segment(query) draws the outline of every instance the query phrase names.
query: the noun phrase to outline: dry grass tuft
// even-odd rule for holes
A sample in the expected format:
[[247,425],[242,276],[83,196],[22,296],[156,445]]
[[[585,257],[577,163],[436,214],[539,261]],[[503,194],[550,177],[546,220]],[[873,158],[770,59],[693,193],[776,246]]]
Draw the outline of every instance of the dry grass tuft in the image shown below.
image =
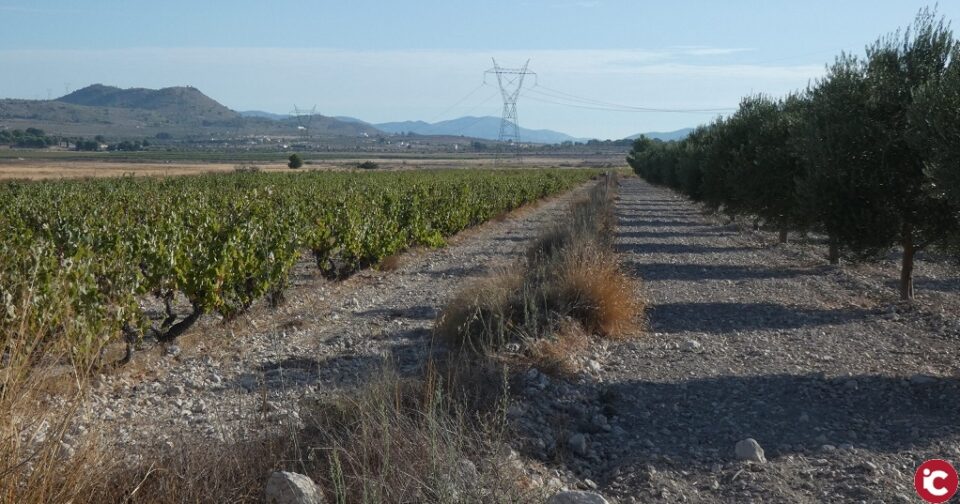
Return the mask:
[[305,441],[314,460],[318,461],[313,474],[327,491],[330,502],[534,502],[542,499],[542,495],[524,489],[521,472],[497,459],[504,433],[506,381],[503,371],[489,366],[458,362],[439,368],[433,365],[422,379],[404,379],[388,371],[363,390],[315,408]]
[[637,298],[634,289],[634,281],[622,272],[613,252],[588,244],[576,248],[563,255],[554,287],[558,304],[574,318],[580,321],[587,332],[611,339],[620,339],[629,335],[637,328],[638,316],[644,309],[642,301]]
[[579,365],[576,357],[586,350],[590,340],[588,334],[584,332],[581,326],[573,321],[561,327],[553,336],[535,340],[529,343],[529,355],[533,365],[544,373],[555,375],[573,375],[579,371]]
[[508,342],[510,332],[517,328],[515,321],[522,315],[523,305],[519,305],[514,294],[523,287],[523,277],[503,270],[497,274],[473,282],[453,299],[443,311],[435,326],[435,333],[441,336],[451,348],[466,350],[476,353],[482,353],[485,348],[498,348]]
[[[517,267],[471,284],[447,305],[435,327],[435,335],[450,348],[485,355],[513,344],[523,347],[533,360],[560,371],[569,371],[574,364],[561,356],[564,351],[583,350],[590,336],[620,339],[636,333],[644,305],[636,296],[634,281],[622,272],[611,243],[615,223],[612,204],[616,182],[612,176],[598,183],[588,196],[573,203],[567,216],[535,240]],[[571,328],[570,320],[578,327]]]
[[[74,421],[81,413],[84,407],[83,390],[87,373],[41,373],[34,368],[29,354],[14,354],[8,346],[5,365],[0,368],[0,502],[35,503],[58,502],[84,502],[83,497],[93,490],[95,483],[89,476],[86,468],[109,466],[110,461],[100,449],[99,439],[95,430],[80,432],[74,431]],[[51,394],[58,394],[59,400],[50,400]],[[37,357],[45,359],[53,357],[48,354]]]
[[97,481],[96,489],[79,502],[111,502],[169,504],[188,502],[226,502],[251,503],[262,502],[264,483],[270,472],[289,465],[302,470],[290,461],[297,460],[296,448],[290,437],[279,433],[270,433],[237,442],[221,442],[207,438],[184,438],[173,448],[163,445],[148,449],[136,456],[136,461],[93,474],[91,478]]

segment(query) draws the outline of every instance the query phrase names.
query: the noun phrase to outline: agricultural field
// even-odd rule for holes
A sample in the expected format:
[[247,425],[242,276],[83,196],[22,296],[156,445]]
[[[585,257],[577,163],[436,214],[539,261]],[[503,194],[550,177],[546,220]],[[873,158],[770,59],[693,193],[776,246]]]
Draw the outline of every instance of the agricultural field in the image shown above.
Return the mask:
[[[159,179],[138,178],[3,184],[0,188],[0,250],[5,259],[0,280],[5,316],[2,329],[8,342],[39,335],[43,346],[65,342],[73,358],[82,361],[98,356],[103,346],[121,333],[139,334],[150,325],[139,304],[150,293],[166,302],[166,313],[156,336],[162,341],[171,340],[204,313],[214,312],[234,318],[261,297],[281,298],[292,268],[305,250],[322,273],[331,277],[342,277],[412,246],[440,247],[447,236],[523,205],[568,188],[594,175],[588,170],[540,171],[503,171],[371,173],[238,174]],[[170,304],[181,295],[192,309],[185,319],[179,321]]]
[[[816,235],[779,244],[776,231],[759,230],[634,177],[599,176],[597,171],[527,171],[229,174],[186,177],[8,183],[5,224],[15,207],[22,218],[5,250],[21,268],[4,267],[5,280],[19,278],[38,310],[22,312],[23,298],[8,308],[8,354],[35,358],[7,361],[6,390],[20,391],[6,426],[31,435],[33,449],[55,464],[66,449],[75,459],[105,468],[94,488],[52,467],[22,474],[24,488],[3,487],[7,495],[57,490],[87,501],[118,500],[141,482],[145,494],[258,502],[266,474],[279,468],[307,473],[330,499],[383,489],[383,501],[406,501],[414,490],[440,502],[450,487],[516,502],[541,502],[553,492],[596,484],[607,499],[660,498],[665,493],[723,503],[743,497],[804,501],[816,495],[889,497],[907,492],[900,478],[918,457],[953,450],[955,406],[935,399],[955,392],[954,353],[941,345],[960,329],[960,287],[955,266],[935,255],[918,257],[916,303],[896,302],[896,260],[829,267],[824,239]],[[63,379],[80,380],[86,399],[60,407],[49,399],[72,389]],[[117,368],[128,321],[138,338],[132,360]],[[407,487],[405,467],[388,461],[399,456],[423,475],[416,486]],[[761,450],[740,455],[733,445],[754,438]],[[321,228],[322,216],[343,214],[342,227]],[[394,212],[415,202],[432,201],[422,212]],[[444,468],[459,465],[478,470],[450,476]],[[69,208],[82,220],[49,219]],[[910,433],[918,422],[939,434]],[[152,233],[132,233],[135,222],[150,226]],[[124,268],[122,258],[137,255],[136,268]],[[339,239],[309,241],[310,231]],[[7,449],[19,461],[31,452]],[[66,233],[82,223],[89,233]],[[553,193],[538,205],[519,205]],[[44,448],[40,432],[57,443]]]
[[[908,6],[851,0],[824,13],[791,3],[701,5],[677,17],[674,6],[647,6],[643,22],[663,17],[662,50],[553,49],[515,69],[494,61],[481,83],[430,121],[392,117],[414,106],[417,114],[444,109],[411,93],[410,75],[468,59],[438,50],[300,50],[294,58],[281,47],[243,51],[244,71],[308,59],[317,65],[261,72],[272,93],[258,98],[233,95],[249,78],[216,91],[257,109],[236,112],[189,85],[158,89],[89,85],[57,99],[0,99],[0,262],[0,503],[345,503],[530,504],[949,502],[958,488],[954,468],[960,460],[960,80],[960,42],[937,8],[921,8],[908,28],[879,37],[862,54],[843,51],[818,73],[789,54],[796,23],[834,45]],[[577,30],[557,30],[549,12],[539,11],[531,29],[562,47],[598,25],[610,37],[617,22],[633,43],[650,35],[610,2],[573,2]],[[569,128],[620,134],[606,141],[517,125],[517,99],[548,107],[536,112]],[[303,85],[331,97],[329,115],[273,112]],[[223,70],[233,55],[179,46],[154,53],[172,61]],[[327,9],[374,46],[387,28],[420,22],[392,11],[381,29],[353,25],[331,4]],[[697,37],[726,40],[731,26],[763,38],[733,47],[688,45],[698,17]],[[335,81],[351,71],[396,66],[386,89],[378,79]],[[593,97],[554,88],[558,75],[603,88]],[[500,96],[504,118],[469,115]],[[38,16],[42,8],[0,8],[5,16]],[[0,51],[0,62],[24,66],[17,51]],[[482,137],[466,137],[462,128],[480,122]],[[712,103],[733,89],[736,107]],[[544,145],[520,138],[521,132],[556,141]],[[318,76],[312,69],[328,63],[338,71]],[[793,23],[756,22],[765,15]],[[624,89],[651,101],[641,106]],[[357,120],[348,105],[372,117]]]
[[[72,178],[134,176],[157,176],[161,177],[231,172],[239,170],[251,170],[271,172],[288,172],[287,159],[291,153],[242,153],[190,152],[176,153],[156,152],[82,153],[58,151],[5,151],[0,148],[0,180],[30,180]],[[382,153],[308,153],[301,154],[305,161],[304,170],[351,171],[366,162],[374,163],[379,170],[490,168],[496,164],[494,158],[463,155],[436,155],[389,156]],[[528,157],[523,164],[507,162],[517,168],[539,168],[562,167],[590,168],[613,167],[622,163],[622,155],[603,154],[591,156],[575,155],[566,156],[542,155]]]

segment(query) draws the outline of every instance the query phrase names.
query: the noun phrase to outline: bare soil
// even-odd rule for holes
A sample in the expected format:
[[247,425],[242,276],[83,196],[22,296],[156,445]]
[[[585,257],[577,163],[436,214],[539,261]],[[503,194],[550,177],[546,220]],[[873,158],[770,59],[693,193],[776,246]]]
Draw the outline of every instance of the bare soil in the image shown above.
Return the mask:
[[[879,264],[829,267],[823,243],[813,240],[779,246],[774,233],[758,232],[727,224],[671,192],[632,178],[623,182],[618,207],[618,244],[624,267],[645,281],[641,294],[649,299],[649,334],[633,341],[613,344],[602,352],[601,372],[576,380],[552,380],[533,374],[513,414],[528,437],[526,452],[578,478],[592,480],[605,495],[623,502],[919,502],[913,490],[913,471],[926,458],[960,459],[960,374],[957,367],[960,333],[960,281],[953,265],[928,256],[918,265],[918,297],[914,303],[897,302],[895,256]],[[748,438],[754,438],[765,451],[766,463],[738,461],[734,445]]]
[[[156,176],[160,177],[231,172],[240,166],[255,166],[266,172],[297,173],[282,162],[205,163],[201,162],[157,162],[153,161],[137,162],[122,162],[103,160],[96,161],[25,159],[9,158],[0,161],[0,180],[17,179],[37,180],[42,179],[134,176]],[[376,153],[369,158],[359,159],[328,159],[312,161],[307,155],[307,164],[298,171],[319,170],[354,170],[361,161],[373,161],[383,170],[431,169],[493,167],[494,159],[460,158],[438,159],[431,158],[415,159],[378,158]],[[546,156],[527,158],[521,168],[574,167],[608,165],[615,162],[613,158],[585,159]]]

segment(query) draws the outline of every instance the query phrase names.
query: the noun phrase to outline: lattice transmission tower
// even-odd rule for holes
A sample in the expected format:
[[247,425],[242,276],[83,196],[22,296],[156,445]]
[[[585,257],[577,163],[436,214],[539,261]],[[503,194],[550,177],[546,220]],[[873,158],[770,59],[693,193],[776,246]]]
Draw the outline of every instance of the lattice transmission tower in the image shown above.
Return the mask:
[[517,113],[517,103],[526,75],[532,75],[536,79],[536,73],[528,70],[529,60],[520,68],[506,68],[499,66],[494,57],[493,61],[494,67],[485,72],[485,77],[490,73],[496,74],[503,101],[503,108],[498,140],[495,164],[500,165],[504,158],[508,147],[512,147],[517,162],[522,163],[520,131]]
[[294,104],[294,110],[289,114],[297,119],[298,131],[302,139],[306,139],[309,138],[309,132],[310,126],[315,115],[317,106],[315,105],[310,109],[301,108]]

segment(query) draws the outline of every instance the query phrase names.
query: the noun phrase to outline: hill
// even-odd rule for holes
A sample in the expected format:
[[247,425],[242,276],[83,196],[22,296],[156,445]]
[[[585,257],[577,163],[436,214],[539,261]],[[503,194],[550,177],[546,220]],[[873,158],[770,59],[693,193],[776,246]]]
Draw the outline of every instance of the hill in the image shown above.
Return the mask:
[[651,139],[655,139],[663,141],[674,141],[681,140],[687,137],[690,133],[694,131],[694,128],[683,128],[683,129],[667,132],[654,132],[640,133],[627,137],[627,138],[632,140],[644,136]]
[[123,89],[99,84],[95,84],[79,90],[57,99],[56,101],[82,106],[133,109],[157,111],[169,116],[181,115],[200,120],[228,120],[240,118],[240,114],[231,110],[192,87],[173,87],[156,90],[140,88]]
[[[501,118],[488,116],[480,117],[465,116],[460,118],[433,123],[422,121],[411,121],[380,123],[372,125],[382,131],[396,134],[410,132],[423,135],[463,136],[491,140],[498,140]],[[537,130],[527,129],[520,127],[520,137],[523,142],[550,144],[559,143],[566,141],[585,141],[563,133],[545,129]]]
[[[281,116],[274,118],[240,113],[232,110],[192,87],[173,87],[156,90],[140,88],[125,89],[97,84],[76,91],[54,100],[31,100],[9,99],[0,100],[0,128],[21,129],[36,127],[55,135],[76,136],[88,136],[103,135],[114,138],[135,138],[150,137],[162,132],[178,138],[261,135],[296,136],[300,134],[297,121],[292,118]],[[310,124],[311,137],[352,137],[378,134],[376,129],[368,125],[346,122],[316,114]]]

